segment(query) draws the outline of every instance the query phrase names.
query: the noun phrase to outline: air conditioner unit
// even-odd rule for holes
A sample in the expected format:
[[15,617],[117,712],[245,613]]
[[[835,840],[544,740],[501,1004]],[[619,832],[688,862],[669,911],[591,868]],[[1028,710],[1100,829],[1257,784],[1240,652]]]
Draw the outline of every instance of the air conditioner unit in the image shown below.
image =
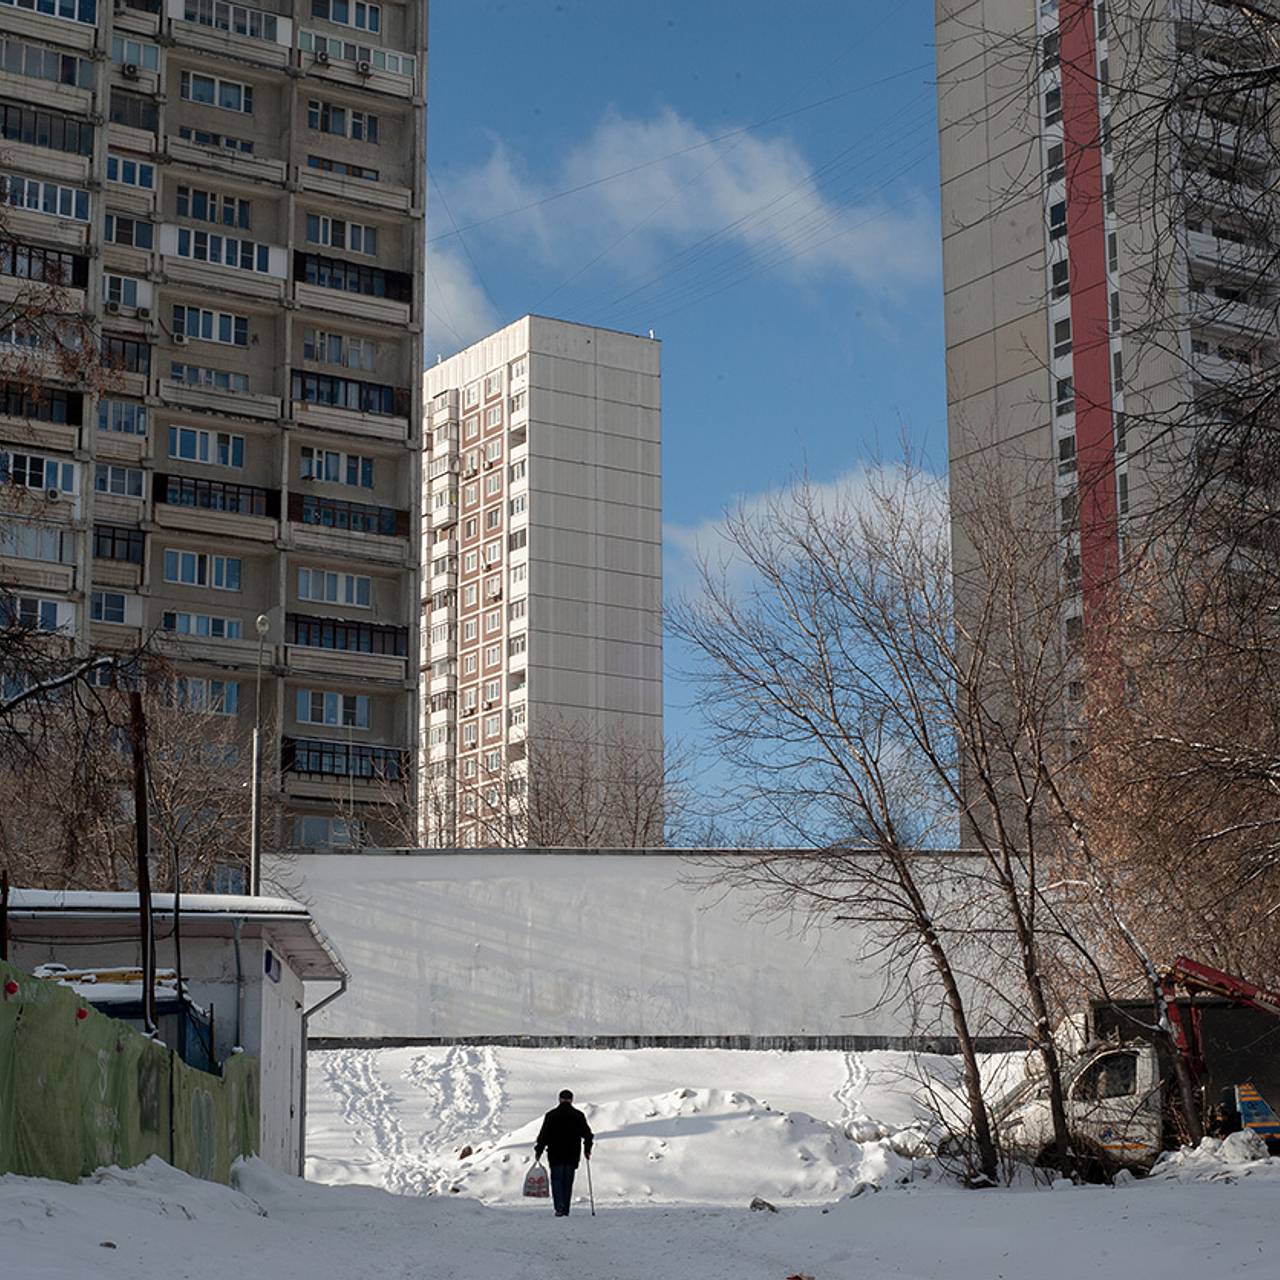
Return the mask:
[[121,304],[117,301],[107,301],[104,306],[105,314],[114,315],[119,315],[121,311]]
[[46,500],[50,502],[60,502],[65,496],[61,490],[56,488],[48,488],[45,494]]
[[321,48],[315,51],[315,62],[320,65],[325,66],[329,64],[330,60],[329,54],[326,49]]
[[136,314],[138,319],[144,321],[149,321],[152,317],[152,312],[150,308],[146,307],[138,307]]
[[125,78],[131,80],[139,80],[140,70],[137,64],[127,63],[122,65],[122,73]]
[[357,63],[357,72],[362,76],[368,76],[372,74],[373,68],[371,62],[367,60],[362,60]]
[[187,345],[189,340],[185,334],[179,333],[172,334],[172,340],[174,345],[181,346]]

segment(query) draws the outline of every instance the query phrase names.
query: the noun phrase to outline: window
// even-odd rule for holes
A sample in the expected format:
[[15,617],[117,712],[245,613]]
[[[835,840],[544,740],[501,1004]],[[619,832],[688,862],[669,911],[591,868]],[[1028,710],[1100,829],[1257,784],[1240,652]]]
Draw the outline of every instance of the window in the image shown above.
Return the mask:
[[376,359],[376,344],[369,338],[357,338],[313,328],[303,328],[303,356],[305,360],[356,369],[373,370]]
[[179,676],[172,681],[172,704],[182,710],[232,716],[238,713],[239,682],[200,677]]
[[1060,87],[1055,87],[1046,91],[1044,98],[1044,113],[1046,125],[1052,125],[1061,121],[1062,117],[1062,92]]
[[486,428],[492,428],[500,424],[502,419],[502,411],[501,406],[492,406],[485,410],[485,424]]
[[1055,399],[1055,414],[1060,416],[1074,412],[1075,406],[1073,381],[1070,377],[1056,380]]
[[169,457],[184,460],[226,467],[241,468],[244,464],[244,437],[232,434],[170,425],[168,432]]
[[330,59],[359,63],[366,62],[374,69],[413,78],[416,74],[416,57],[375,46],[364,45],[304,29],[299,32],[299,48],[304,52],[314,53],[321,52],[327,53]]
[[1051,204],[1049,211],[1049,233],[1051,239],[1058,239],[1067,234],[1067,208],[1066,201]]
[[525,392],[521,391],[509,398],[508,405],[509,413],[513,415],[524,409],[527,401],[527,396]]
[[527,495],[521,494],[512,499],[509,504],[509,511],[511,516],[523,514],[527,509]]
[[351,651],[405,657],[408,649],[408,631],[406,627],[379,625],[361,622],[288,614],[286,621],[286,643],[338,651]]
[[527,473],[527,460],[522,458],[518,461],[513,463],[509,468],[509,479],[512,484],[524,479]]
[[1049,147],[1047,151],[1046,180],[1051,184],[1065,178],[1064,144],[1059,143]]
[[296,696],[296,718],[300,723],[317,724],[345,728],[368,729],[370,720],[369,713],[370,700],[367,695],[347,694],[321,690],[298,689]]
[[516,656],[524,654],[527,649],[527,634],[523,632],[511,637],[508,643],[508,653],[512,656]]
[[77,221],[88,222],[90,214],[89,191],[54,183],[6,174],[0,181],[0,193],[7,204],[12,207]]
[[464,674],[475,674],[478,667],[478,657],[474,651],[463,656],[462,665]]
[[1116,450],[1122,453],[1127,452],[1127,435],[1125,414],[1118,412],[1115,416],[1115,424],[1114,429]]
[[463,486],[463,502],[465,507],[470,507],[476,504],[479,500],[478,485],[474,483]]
[[501,645],[493,644],[485,647],[484,652],[484,662],[487,668],[495,666],[500,662],[501,654]]
[[308,167],[341,176],[351,177],[367,181],[377,182],[379,178],[378,170],[351,162],[335,160],[330,157],[312,154],[307,157]]
[[474,572],[478,566],[478,553],[473,550],[465,553],[464,558],[464,572]]
[[246,374],[204,366],[198,366],[180,362],[172,362],[170,368],[170,380],[183,385],[196,386],[237,394],[248,393],[248,379]]
[[151,250],[154,245],[154,227],[151,222],[131,217],[107,212],[105,219],[105,241],[123,246]]
[[361,0],[311,0],[311,10],[312,16],[336,23],[376,33],[381,30],[381,6]]
[[359,412],[401,417],[408,416],[409,396],[407,390],[376,383],[294,369],[291,378],[292,400]]
[[0,451],[0,483],[7,483],[36,490],[56,490],[73,495],[76,490],[75,464],[37,454]]
[[500,526],[502,518],[501,508],[497,507],[491,507],[485,513],[485,528],[487,532],[496,529]]
[[36,631],[57,631],[74,623],[74,612],[71,605],[54,599],[30,596],[12,596],[0,595],[0,626],[21,628]]
[[208,190],[179,185],[176,190],[176,212],[179,217],[246,230],[251,226],[251,202],[247,199],[225,195]]
[[1118,510],[1121,515],[1129,514],[1129,485],[1127,473],[1119,473],[1117,480],[1117,490]]
[[1076,449],[1076,439],[1074,435],[1067,435],[1058,440],[1059,472],[1066,473],[1073,469],[1075,465]]
[[526,617],[527,613],[527,598],[523,598],[518,600],[513,601],[509,608],[509,617],[511,621],[518,621]]
[[[484,718],[484,737],[491,738],[501,735],[501,716],[497,715],[489,715]],[[496,793],[493,793],[493,799],[496,804]]]
[[296,818],[294,824],[294,844],[301,847],[322,848],[354,848],[361,844],[361,835],[359,823],[351,820],[326,816],[304,815]]
[[1053,357],[1061,357],[1069,354],[1072,349],[1072,334],[1071,321],[1069,317],[1055,321],[1053,328]]
[[500,630],[502,621],[501,615],[501,611],[496,609],[487,612],[485,616],[485,629],[486,633],[491,633]]
[[298,568],[298,599],[328,603],[336,603],[356,607],[368,608],[371,604],[371,579],[366,576],[335,572],[312,568]]
[[97,0],[0,0],[1,4],[52,17],[94,25],[97,19]]
[[372,226],[318,214],[308,213],[306,217],[306,239],[310,243],[346,250],[371,256],[377,253],[377,229]]
[[407,303],[411,302],[413,297],[412,277],[408,273],[393,271],[314,254],[294,253],[294,279],[320,287]]
[[162,614],[162,629],[175,634],[213,638],[238,640],[242,638],[242,624],[241,619],[197,613],[167,611]]
[[83,412],[83,393],[52,388],[37,388],[26,383],[0,381],[0,415],[73,425],[81,425]]
[[126,596],[122,593],[103,591],[94,591],[91,595],[91,620],[100,623],[124,624],[126,619]]
[[462,637],[464,641],[474,641],[478,635],[478,628],[476,620],[474,618],[464,620],[462,626]]
[[56,526],[44,524],[28,519],[20,522],[0,520],[0,542],[4,547],[4,554],[15,558],[50,563],[71,563],[74,559],[74,535]]
[[471,440],[478,436],[479,432],[479,418],[476,416],[464,420],[463,427],[463,436],[464,440]]
[[1051,297],[1056,299],[1068,296],[1069,292],[1069,264],[1066,258],[1051,263]]
[[1099,1102],[1107,1099],[1133,1096],[1137,1090],[1137,1054],[1130,1050],[1106,1054],[1089,1064],[1076,1079],[1071,1089],[1071,1100],[1082,1102]]
[[[57,286],[84,288],[88,280],[88,259],[67,251],[19,244],[12,240],[0,236],[0,274]],[[12,304],[5,309],[12,310]]]
[[141,565],[144,559],[145,536],[142,530],[128,527],[97,523],[94,527],[93,554],[95,558],[119,561]]
[[1113,389],[1116,393],[1123,391],[1124,387],[1123,359],[1121,352],[1117,350],[1112,353],[1112,363]]
[[1108,243],[1108,269],[1113,273],[1118,271],[1118,248],[1117,233],[1112,232],[1108,234],[1107,245]]
[[0,36],[0,68],[7,72],[29,78],[88,89],[93,88],[93,67],[89,60],[40,45],[28,43],[10,35]]
[[113,123],[153,133],[158,132],[158,107],[154,99],[113,87],[110,94],[110,104],[109,117]]
[[499,471],[488,475],[485,480],[485,491],[486,497],[491,497],[496,495],[500,492],[502,485],[502,479]]
[[502,441],[500,438],[487,441],[484,448],[486,462],[491,464],[501,459],[502,451]]
[[89,121],[57,112],[11,104],[0,104],[0,139],[87,157],[93,156],[94,127]]
[[244,347],[248,345],[248,317],[175,304],[172,311],[172,330],[174,334],[184,336],[190,340],[200,340],[216,342]]
[[187,126],[179,126],[179,139],[201,146],[217,149],[229,150],[243,154],[251,155],[254,151],[253,141]]
[[100,346],[102,360],[109,368],[123,372],[148,373],[150,369],[150,347],[146,343],[103,333]]
[[476,605],[478,598],[478,586],[474,582],[465,585],[463,593],[463,601],[464,607],[470,607]]
[[241,560],[237,558],[170,549],[164,551],[164,580],[168,582],[212,588],[218,590],[239,591],[241,584]]
[[108,494],[133,498],[143,498],[143,473],[141,469],[102,463],[97,463],[95,469],[95,491]]
[[103,287],[105,300],[118,306],[133,309],[137,309],[140,281],[134,278],[107,273],[104,277]]
[[1104,201],[1105,211],[1109,214],[1115,214],[1115,205],[1114,174],[1108,173],[1104,179]]
[[512,532],[509,536],[508,540],[509,550],[514,551],[520,550],[527,545],[528,537],[528,529],[520,529]]
[[466,520],[463,525],[463,536],[468,539],[476,536],[478,532],[478,523],[477,519],[473,517]]
[[511,382],[514,382],[525,377],[527,370],[526,360],[522,357],[510,363],[508,375]]
[[387,507],[307,494],[291,494],[289,518],[307,524],[390,537],[406,537],[408,533],[408,513]]
[[1045,34],[1042,44],[1042,69],[1048,70],[1058,65],[1060,60],[1060,34],[1056,31],[1052,31]]
[[1121,312],[1120,295],[1118,291],[1113,291],[1110,295],[1109,303],[1110,311],[1110,330],[1112,334],[1119,333],[1121,326]]
[[143,404],[133,401],[105,398],[98,402],[98,429],[125,434],[144,436],[146,432],[146,408]]
[[470,408],[478,405],[480,397],[480,383],[474,383],[465,388],[464,393],[464,408]]
[[373,475],[374,461],[370,457],[304,446],[300,450],[301,477],[368,488],[373,487]]
[[501,556],[501,541],[495,540],[486,544],[484,548],[484,558],[485,564],[491,566],[499,563]]
[[188,259],[236,269],[266,273],[271,271],[270,249],[268,245],[245,239],[229,237],[216,233],[179,227],[177,235],[177,256]]
[[520,563],[512,567],[510,571],[510,580],[513,586],[526,582],[528,575],[528,563]]
[[252,7],[215,0],[185,0],[183,18],[188,21],[230,33],[273,42],[277,40],[278,22],[277,16]]
[[307,113],[308,127],[314,130],[360,141],[377,144],[379,140],[379,117],[366,111],[353,109],[317,99],[309,99]]
[[180,82],[180,94],[183,99],[204,105],[245,114],[253,114],[253,88],[245,83],[204,75],[189,71],[182,71]]
[[[464,746],[474,746],[478,738],[478,732],[477,725],[473,722],[463,723],[462,730],[462,742]],[[474,812],[475,800],[474,796],[464,796],[464,802],[471,802],[469,812]]]
[[132,159],[125,156],[109,153],[107,159],[107,180],[118,184],[145,189],[154,189],[155,181],[154,166],[148,163]]

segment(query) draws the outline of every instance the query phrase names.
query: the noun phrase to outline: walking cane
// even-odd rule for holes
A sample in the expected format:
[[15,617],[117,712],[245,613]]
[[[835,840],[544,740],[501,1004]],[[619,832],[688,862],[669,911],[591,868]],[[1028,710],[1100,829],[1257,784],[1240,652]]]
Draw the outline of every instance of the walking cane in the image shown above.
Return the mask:
[[591,1216],[596,1216],[591,1171],[591,1162],[589,1156],[586,1161],[588,1174],[589,1195],[591,1212]]

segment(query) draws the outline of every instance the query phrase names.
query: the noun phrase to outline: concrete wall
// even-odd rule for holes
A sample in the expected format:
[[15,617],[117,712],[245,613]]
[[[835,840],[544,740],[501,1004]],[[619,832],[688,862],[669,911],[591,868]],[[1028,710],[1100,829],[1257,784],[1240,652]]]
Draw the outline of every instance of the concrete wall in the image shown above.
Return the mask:
[[631,1036],[934,1036],[951,1031],[934,1013],[915,1018],[901,991],[901,978],[876,956],[867,932],[851,925],[801,933],[785,921],[752,918],[753,901],[743,893],[698,888],[683,881],[702,872],[677,855],[411,852],[406,854],[312,855],[297,861],[300,893],[353,972],[351,990],[308,1024],[312,1037]]

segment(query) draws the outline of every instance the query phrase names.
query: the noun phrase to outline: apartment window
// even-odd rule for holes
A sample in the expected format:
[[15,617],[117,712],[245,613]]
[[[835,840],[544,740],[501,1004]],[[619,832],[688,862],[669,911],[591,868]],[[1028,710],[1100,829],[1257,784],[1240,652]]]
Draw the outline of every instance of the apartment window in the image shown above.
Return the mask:
[[169,457],[178,459],[227,467],[239,468],[244,466],[244,437],[235,434],[175,426],[170,426],[168,433]]
[[379,116],[364,111],[353,109],[318,99],[309,99],[308,104],[307,119],[309,128],[321,132],[368,143],[377,144],[379,140]]
[[180,95],[185,100],[243,114],[253,114],[253,87],[243,83],[183,70],[180,81]]
[[1127,473],[1118,474],[1117,483],[1118,509],[1120,514],[1125,516],[1129,511],[1129,486]]
[[359,63],[367,61],[373,69],[412,78],[416,75],[416,58],[410,55],[342,39],[304,29],[299,32],[299,47],[304,53],[326,52],[330,59]]
[[524,409],[527,401],[527,395],[523,390],[510,397],[508,404],[508,411],[513,415]]
[[516,656],[524,654],[527,649],[527,635],[524,631],[511,637],[508,642],[508,652],[510,656]]
[[237,4],[227,3],[222,0],[185,0],[183,16],[186,21],[234,34],[272,42],[277,41],[278,19],[274,14],[266,13],[259,9]]
[[0,4],[44,15],[95,26],[97,18],[97,0],[0,0]]
[[103,591],[93,591],[91,595],[91,620],[98,623],[124,624],[126,619],[126,597],[123,593]]
[[512,602],[509,608],[509,617],[511,621],[518,621],[526,617],[527,613],[527,598],[523,598]]
[[407,390],[376,383],[294,369],[291,378],[291,394],[293,400],[359,412],[400,417],[408,416],[409,398]]
[[502,621],[500,610],[491,610],[485,614],[485,629],[486,633],[492,633],[500,630]]
[[513,463],[509,468],[509,479],[512,484],[524,479],[527,473],[527,460],[522,458],[518,461]]
[[157,45],[141,41],[119,34],[113,36],[111,48],[111,59],[118,64],[128,64],[151,71],[159,71],[159,49]]
[[90,60],[39,45],[28,43],[10,35],[0,37],[0,68],[9,73],[29,78],[88,89],[93,88],[93,69]]
[[151,222],[123,215],[108,212],[105,217],[105,238],[106,242],[128,247],[151,250],[154,245],[154,227]]
[[[464,747],[468,747],[476,745],[478,737],[478,729],[474,722],[463,723],[461,736]],[[474,813],[475,809],[475,797],[467,794],[464,798],[464,807],[468,806],[467,811]]]
[[485,647],[484,652],[484,662],[487,668],[495,666],[500,662],[501,654],[501,645],[493,644]]
[[269,273],[271,269],[269,245],[243,239],[229,237],[216,233],[179,227],[177,238],[177,256],[188,259],[241,270]]
[[1113,334],[1119,333],[1121,326],[1121,318],[1120,295],[1118,291],[1113,291],[1110,295],[1110,329]]
[[0,627],[15,627],[33,631],[56,631],[60,629],[60,613],[66,625],[71,622],[70,606],[53,599],[29,596],[11,596],[0,594]]
[[296,717],[299,722],[345,728],[368,729],[370,721],[370,700],[368,696],[321,690],[299,689],[296,696]]
[[464,420],[463,427],[463,436],[464,440],[471,440],[477,437],[480,429],[479,422],[479,417],[475,416]]
[[510,580],[513,586],[523,583],[527,580],[528,574],[528,563],[521,563],[513,566],[510,571]]
[[155,169],[151,164],[109,152],[107,159],[107,180],[118,184],[147,190],[154,189],[155,181]]
[[314,286],[406,303],[413,301],[413,279],[409,274],[313,254],[294,253],[294,279]]
[[502,485],[501,473],[494,473],[487,476],[485,482],[485,493],[488,498],[496,495],[500,492]]
[[1127,441],[1126,418],[1124,413],[1116,413],[1114,422],[1115,446],[1117,451],[1122,453],[1127,452]]
[[314,479],[360,487],[373,488],[374,461],[370,457],[304,446],[300,450],[301,478]]
[[245,347],[249,345],[248,317],[175,304],[172,311],[172,330],[175,336],[184,336],[190,340],[201,340]]
[[86,120],[56,112],[11,104],[0,104],[0,139],[87,157],[93,156],[94,126]]
[[1069,354],[1072,349],[1072,333],[1070,317],[1055,321],[1053,329],[1053,356],[1060,357]]
[[0,180],[0,198],[11,207],[77,221],[88,222],[90,215],[90,203],[88,191],[55,183],[5,174]]
[[1123,358],[1121,352],[1117,350],[1112,353],[1113,388],[1115,392],[1121,392],[1124,388]]
[[177,189],[176,211],[178,216],[219,225],[247,230],[251,224],[251,202],[247,199],[225,195],[208,190],[179,185]]
[[391,626],[289,614],[286,620],[286,643],[338,651],[360,652],[402,657],[407,655],[408,631],[405,627]]
[[1073,529],[1077,523],[1079,511],[1079,502],[1077,492],[1073,491],[1064,495],[1060,500],[1060,517],[1061,525],[1066,529]]
[[522,726],[526,723],[527,715],[526,705],[522,703],[511,706],[508,715],[508,722],[511,727],[518,727]]
[[1046,179],[1051,184],[1064,178],[1065,173],[1064,149],[1063,144],[1059,143],[1048,147],[1047,154]]
[[464,520],[463,533],[464,538],[471,538],[477,535],[478,531],[478,521],[475,517]]
[[491,531],[496,529],[500,526],[502,518],[501,508],[496,507],[488,509],[485,513],[485,527],[486,531]]
[[1073,381],[1070,377],[1056,380],[1055,409],[1055,414],[1060,416],[1074,412],[1075,404]]
[[33,453],[0,451],[0,483],[7,483],[35,490],[55,490],[74,495],[76,488],[75,464]]
[[472,506],[478,501],[479,497],[478,485],[474,483],[463,486],[463,499],[464,505],[468,507]]
[[1076,439],[1074,435],[1067,435],[1058,440],[1059,472],[1067,472],[1075,466],[1076,452]]
[[11,417],[75,425],[81,425],[83,412],[83,393],[51,388],[34,387],[26,383],[0,381],[0,415]]
[[1044,116],[1046,125],[1052,125],[1061,121],[1062,117],[1062,92],[1060,87],[1054,87],[1046,91],[1044,95]]
[[495,574],[488,577],[485,582],[485,594],[488,599],[496,599],[500,597],[502,593],[502,576],[499,574]]
[[138,402],[116,399],[104,398],[98,402],[98,429],[129,435],[146,436],[146,407]]
[[[501,731],[501,716],[497,715],[489,715],[484,718],[484,737],[491,738],[499,736]],[[492,799],[492,803],[496,804],[497,800],[497,796],[496,792],[491,792]]]
[[4,545],[6,555],[21,559],[52,563],[68,563],[73,561],[74,536],[58,527],[27,520],[21,522],[0,520],[0,543]]
[[1108,29],[1107,24],[1107,15],[1104,0],[1099,0],[1096,11],[1096,23],[1097,37],[1101,39],[1106,37]]
[[95,524],[93,538],[93,554],[95,558],[125,562],[141,565],[144,559],[145,536],[142,530],[128,527],[105,524]]
[[527,495],[521,494],[510,500],[509,505],[509,512],[512,517],[523,514],[527,509]]
[[356,338],[312,328],[304,328],[303,355],[305,360],[351,368],[370,370],[374,368],[376,357],[376,344],[368,338]]
[[495,540],[486,544],[484,548],[484,560],[486,565],[491,566],[500,562],[501,556],[501,541]]
[[1113,232],[1108,234],[1107,242],[1108,248],[1108,269],[1114,273],[1118,271],[1118,248],[1117,233]]
[[219,590],[236,591],[241,590],[241,562],[239,558],[169,549],[164,550],[164,578],[166,582],[205,587]]
[[463,656],[462,665],[464,674],[476,674],[478,666],[478,657],[474,651]]
[[1042,44],[1042,69],[1048,70],[1059,65],[1060,57],[1060,35],[1056,30],[1045,34]]
[[161,629],[175,634],[192,635],[200,637],[237,640],[243,638],[243,625],[240,619],[214,615],[176,611],[167,611],[162,614]]
[[0,274],[57,286],[83,288],[88,282],[88,259],[66,251],[23,245],[0,237]]
[[324,246],[347,250],[372,256],[377,254],[378,229],[372,226],[318,214],[309,213],[306,217],[306,237],[308,242]]
[[133,278],[108,273],[104,275],[104,297],[107,302],[131,309],[137,309],[140,280]]
[[481,389],[478,382],[465,387],[463,395],[465,408],[470,408],[479,404]]
[[465,553],[463,558],[464,566],[464,572],[470,573],[476,571],[478,564],[478,553],[473,550]]
[[514,382],[525,377],[527,370],[526,360],[522,357],[512,362],[509,367],[508,374],[510,381]]
[[381,5],[366,3],[362,0],[311,0],[311,15],[331,22],[377,33],[381,30]]
[[324,156],[311,154],[307,158],[308,167],[340,176],[350,177],[377,183],[379,179],[379,170],[352,162],[337,160]]
[[305,815],[295,819],[293,836],[294,844],[301,847],[320,848],[355,848],[361,844],[361,830],[359,822],[327,816]]
[[112,87],[110,95],[109,119],[113,123],[153,133],[158,132],[158,106],[153,98]]
[[516,551],[522,549],[527,545],[528,537],[528,532],[526,528],[513,531],[509,536],[508,543],[510,551]]
[[501,406],[492,406],[485,411],[485,424],[486,428],[492,428],[499,425],[502,420],[502,411]]
[[179,126],[179,139],[197,145],[220,150],[228,150],[242,154],[251,155],[254,151],[254,143],[250,140],[187,126]]
[[202,677],[179,676],[174,679],[172,691],[173,704],[181,710],[231,716],[237,715],[239,688],[238,682]]
[[371,606],[371,579],[367,576],[335,572],[312,568],[299,568],[298,573],[298,599],[327,603],[335,603],[356,607],[367,608]]
[[1104,199],[1105,211],[1109,214],[1115,214],[1114,174],[1106,174],[1104,181]]
[[478,586],[474,583],[469,583],[464,587],[463,598],[464,607],[470,607],[476,605],[478,598]]
[[1083,618],[1079,616],[1072,616],[1065,619],[1065,633],[1068,641],[1074,643],[1082,640],[1084,628]]
[[205,366],[200,366],[179,362],[172,362],[170,368],[170,380],[183,385],[200,387],[235,394],[243,394],[248,392],[248,379],[247,374]]
[[97,463],[95,470],[95,492],[138,499],[143,498],[143,473],[141,469],[111,464]]
[[498,438],[486,442],[484,449],[486,463],[491,464],[497,462],[502,457],[502,440]]
[[1059,239],[1067,234],[1067,206],[1065,200],[1051,205],[1049,211],[1049,233],[1051,239]]

